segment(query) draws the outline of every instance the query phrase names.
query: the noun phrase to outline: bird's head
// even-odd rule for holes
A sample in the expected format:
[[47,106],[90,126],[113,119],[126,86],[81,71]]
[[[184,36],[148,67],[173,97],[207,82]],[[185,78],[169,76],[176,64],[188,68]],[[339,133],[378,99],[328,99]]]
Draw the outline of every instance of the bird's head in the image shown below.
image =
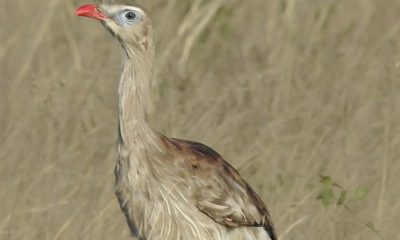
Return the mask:
[[145,11],[138,7],[125,5],[113,4],[103,4],[98,6],[91,4],[80,6],[76,11],[76,15],[93,18],[99,20],[120,42],[129,57],[134,57],[138,55],[149,54],[153,55],[154,47],[153,45],[152,26],[151,20]]

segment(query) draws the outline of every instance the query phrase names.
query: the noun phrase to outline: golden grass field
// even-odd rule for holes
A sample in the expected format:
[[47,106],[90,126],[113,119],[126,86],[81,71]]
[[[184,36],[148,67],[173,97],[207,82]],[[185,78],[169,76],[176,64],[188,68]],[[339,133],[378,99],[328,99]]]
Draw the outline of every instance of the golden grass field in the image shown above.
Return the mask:
[[[152,15],[155,27],[157,48],[151,124],[154,128],[169,136],[200,141],[214,148],[237,168],[268,205],[281,240],[347,240],[400,239],[400,51],[400,1],[337,0],[138,0]],[[117,42],[95,21],[74,16],[74,9],[86,1],[44,0],[38,1],[0,0],[0,240],[129,239],[129,232],[113,192],[113,170],[116,157],[117,119],[117,87],[121,66],[122,52]]]

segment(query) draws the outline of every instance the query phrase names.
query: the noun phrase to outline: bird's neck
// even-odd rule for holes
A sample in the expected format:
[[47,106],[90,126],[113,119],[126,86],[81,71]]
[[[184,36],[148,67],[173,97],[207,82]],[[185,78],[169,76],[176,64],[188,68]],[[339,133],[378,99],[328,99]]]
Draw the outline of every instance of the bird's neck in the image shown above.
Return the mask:
[[145,151],[157,147],[158,134],[151,129],[146,120],[150,90],[152,72],[151,67],[151,63],[138,60],[139,58],[129,58],[124,62],[124,67],[119,86],[119,137],[121,142],[125,147],[141,151]]

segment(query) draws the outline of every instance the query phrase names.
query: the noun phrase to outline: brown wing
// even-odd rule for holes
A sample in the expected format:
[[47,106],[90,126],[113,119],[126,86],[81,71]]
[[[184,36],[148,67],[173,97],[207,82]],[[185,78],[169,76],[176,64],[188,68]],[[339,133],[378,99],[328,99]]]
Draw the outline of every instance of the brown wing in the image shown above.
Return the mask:
[[216,152],[210,148],[202,144],[194,142],[175,139],[169,139],[170,144],[181,153],[185,154],[186,163],[193,176],[195,176],[193,184],[193,198],[198,209],[209,216],[216,222],[228,227],[238,227],[242,226],[257,227],[264,227],[272,240],[277,239],[271,218],[265,205],[260,198],[254,191],[241,177],[237,171]]

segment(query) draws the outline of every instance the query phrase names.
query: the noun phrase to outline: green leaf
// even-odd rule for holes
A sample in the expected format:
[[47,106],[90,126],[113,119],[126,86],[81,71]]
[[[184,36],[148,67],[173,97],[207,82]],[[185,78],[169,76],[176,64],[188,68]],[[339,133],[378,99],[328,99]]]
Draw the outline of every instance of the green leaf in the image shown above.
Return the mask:
[[365,198],[367,195],[369,191],[368,187],[362,186],[364,187],[361,187],[357,188],[357,189],[354,195],[354,200],[361,200],[365,199]]
[[331,203],[334,197],[334,193],[332,189],[327,187],[324,187],[321,191],[317,198],[317,199],[321,200],[321,201],[325,207],[329,206]]
[[333,184],[333,182],[330,176],[328,176],[320,175],[320,183],[326,186],[332,186]]
[[340,194],[340,196],[337,202],[337,204],[338,206],[343,205],[344,205],[344,204],[346,200],[347,195],[347,191],[346,190],[342,190]]

